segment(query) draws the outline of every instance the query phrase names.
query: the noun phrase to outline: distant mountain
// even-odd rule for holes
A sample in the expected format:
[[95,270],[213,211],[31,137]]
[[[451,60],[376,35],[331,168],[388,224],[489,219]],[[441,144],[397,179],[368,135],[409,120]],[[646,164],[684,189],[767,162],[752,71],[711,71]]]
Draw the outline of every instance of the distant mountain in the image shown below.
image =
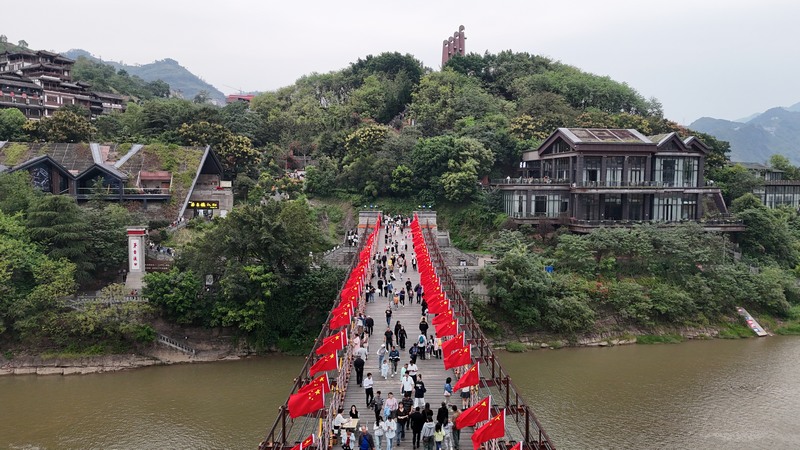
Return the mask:
[[781,154],[785,156],[795,165],[800,165],[800,102],[787,108],[773,108],[755,116],[745,123],[705,117],[699,119],[689,125],[691,129],[710,134],[718,139],[730,142],[731,146],[730,160],[744,162],[765,162],[774,154]]
[[73,59],[83,56],[92,60],[113,66],[117,70],[124,69],[129,75],[135,75],[146,81],[154,81],[159,79],[169,84],[172,91],[179,91],[185,99],[192,99],[202,91],[208,92],[210,98],[217,101],[221,105],[225,105],[225,95],[212,85],[202,80],[173,59],[166,59],[143,65],[127,65],[112,61],[106,61],[95,57],[85,50],[79,49],[73,49],[61,54],[67,57]]

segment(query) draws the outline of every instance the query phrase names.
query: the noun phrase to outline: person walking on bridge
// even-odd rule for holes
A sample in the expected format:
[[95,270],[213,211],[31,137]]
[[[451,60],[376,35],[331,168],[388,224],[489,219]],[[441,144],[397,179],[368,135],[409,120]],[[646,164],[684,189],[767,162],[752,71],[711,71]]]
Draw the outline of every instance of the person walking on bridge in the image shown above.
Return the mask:
[[366,404],[368,408],[369,408],[374,400],[373,388],[374,386],[374,381],[372,378],[372,374],[368,372],[366,379],[364,379],[363,385],[365,390]]
[[360,435],[358,439],[359,445],[358,450],[375,450],[375,446],[373,437],[368,431],[367,425],[362,425]]
[[409,415],[409,419],[410,425],[412,432],[412,449],[418,449],[420,446],[420,442],[421,432],[423,427],[425,423],[425,417],[422,413],[420,407],[415,407],[414,412]]
[[353,364],[356,374],[356,381],[359,387],[362,386],[363,371],[365,362],[360,356],[361,355],[356,354]]
[[397,369],[400,358],[400,354],[396,347],[392,345],[392,349],[389,353],[389,359],[391,362],[391,369],[392,373],[391,376],[394,377],[397,373]]

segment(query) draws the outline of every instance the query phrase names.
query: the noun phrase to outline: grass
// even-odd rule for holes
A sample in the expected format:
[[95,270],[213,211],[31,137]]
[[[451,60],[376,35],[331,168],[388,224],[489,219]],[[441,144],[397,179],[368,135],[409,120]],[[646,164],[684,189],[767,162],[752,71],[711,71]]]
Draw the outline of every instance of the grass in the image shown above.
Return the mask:
[[515,342],[511,341],[513,342],[508,342],[506,345],[506,351],[516,353],[525,352],[527,349],[525,345],[523,343],[519,342]]
[[726,339],[733,339],[748,338],[754,335],[752,331],[747,327],[741,324],[727,324],[719,330],[719,338]]
[[651,345],[652,344],[674,344],[683,342],[683,337],[679,335],[675,334],[664,334],[662,335],[641,335],[637,337],[637,344]]
[[793,322],[776,328],[774,333],[781,335],[800,335],[800,323],[797,322]]

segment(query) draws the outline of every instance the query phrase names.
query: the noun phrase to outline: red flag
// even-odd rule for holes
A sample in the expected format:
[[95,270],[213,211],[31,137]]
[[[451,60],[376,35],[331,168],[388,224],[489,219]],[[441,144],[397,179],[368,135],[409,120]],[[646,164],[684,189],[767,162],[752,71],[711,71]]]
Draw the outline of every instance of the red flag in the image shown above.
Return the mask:
[[312,435],[310,435],[300,443],[293,447],[292,450],[303,450],[308,448],[309,447],[313,446],[313,445],[315,441],[315,437],[312,433]]
[[445,370],[457,367],[463,365],[467,365],[472,362],[471,357],[471,349],[470,344],[464,347],[455,351],[450,355],[444,358],[444,366]]
[[462,429],[466,427],[475,425],[479,422],[487,420],[491,417],[491,394],[471,407],[462,412],[456,420],[455,424],[457,429]]
[[479,362],[476,362],[476,364],[466,371],[457,382],[453,388],[455,390],[461,389],[465,387],[471,386],[478,385],[480,381],[479,366]]
[[439,314],[431,321],[431,324],[436,325],[440,324],[445,323],[453,319],[453,312],[449,310],[447,312]]
[[346,304],[341,308],[337,308],[334,312],[329,323],[329,327],[332,329],[336,329],[351,324],[351,310],[350,305]]
[[316,387],[318,388],[308,390],[308,391],[291,395],[288,401],[289,413],[292,418],[294,418],[308,414],[324,408],[325,404],[325,398],[321,387]]
[[523,450],[522,447],[522,442],[518,442],[516,445],[512,446],[510,450]]
[[338,369],[338,357],[336,351],[321,358],[310,367],[309,371],[309,375],[313,377],[316,373],[330,370],[334,370]]
[[441,314],[446,313],[450,311],[450,307],[449,300],[443,297],[441,301],[435,302],[428,305],[428,312],[432,314]]
[[321,355],[342,350],[347,345],[346,334],[342,331],[332,335],[324,338],[320,346],[315,350],[316,354]]
[[452,318],[450,321],[440,325],[436,325],[435,329],[437,337],[443,337],[456,335],[458,332],[458,321]]
[[441,346],[443,356],[449,356],[452,352],[461,348],[465,346],[464,333],[465,332],[461,332],[453,338],[449,340],[443,342]]
[[297,393],[302,393],[318,387],[322,387],[323,394],[330,392],[330,386],[328,377],[326,373],[316,378],[298,390]]
[[478,450],[483,442],[485,442],[494,439],[502,438],[505,434],[505,409],[499,414],[492,418],[485,424],[476,430],[474,432],[471,438],[473,442],[474,449]]

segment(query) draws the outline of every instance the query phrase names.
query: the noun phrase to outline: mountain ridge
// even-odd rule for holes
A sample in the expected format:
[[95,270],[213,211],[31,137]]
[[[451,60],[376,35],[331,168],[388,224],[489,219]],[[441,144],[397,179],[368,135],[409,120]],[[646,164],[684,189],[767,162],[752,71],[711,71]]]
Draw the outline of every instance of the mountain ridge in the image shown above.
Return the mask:
[[774,107],[748,118],[747,122],[733,121],[708,117],[701,117],[690,124],[688,128],[712,135],[716,138],[730,143],[731,150],[730,157],[732,161],[766,163],[773,154],[780,154],[785,156],[794,164],[800,164],[800,102],[787,107]]
[[225,104],[225,94],[211,84],[206,82],[181,65],[178,61],[168,58],[141,65],[129,65],[114,61],[103,60],[82,49],[71,49],[61,54],[69,58],[74,59],[82,57],[114,67],[117,72],[121,69],[146,81],[155,81],[160,79],[170,85],[171,90],[180,91],[184,98],[192,99],[202,91],[206,91],[211,99],[217,101],[221,106]]

